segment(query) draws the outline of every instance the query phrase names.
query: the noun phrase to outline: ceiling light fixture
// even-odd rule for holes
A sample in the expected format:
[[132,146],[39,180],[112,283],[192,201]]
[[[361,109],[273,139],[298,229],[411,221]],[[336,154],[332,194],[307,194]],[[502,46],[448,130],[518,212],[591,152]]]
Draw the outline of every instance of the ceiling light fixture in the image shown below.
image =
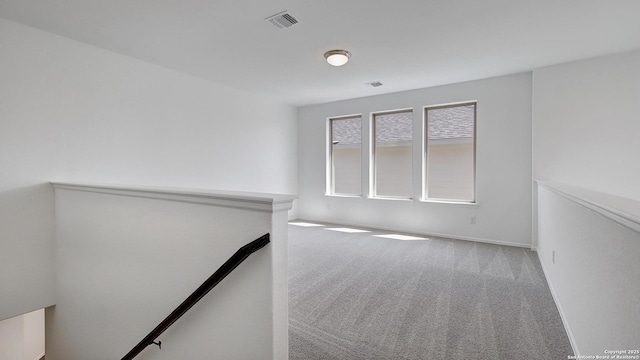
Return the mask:
[[351,55],[351,53],[345,50],[330,50],[325,53],[324,56],[326,60],[330,65],[335,66],[342,66],[348,62]]

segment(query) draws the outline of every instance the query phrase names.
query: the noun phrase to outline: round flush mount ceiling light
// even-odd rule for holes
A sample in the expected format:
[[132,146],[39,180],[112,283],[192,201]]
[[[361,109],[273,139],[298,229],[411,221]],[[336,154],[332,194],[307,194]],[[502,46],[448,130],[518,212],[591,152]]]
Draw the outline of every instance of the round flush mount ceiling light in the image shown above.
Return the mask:
[[345,50],[330,50],[325,53],[324,56],[326,60],[330,65],[335,66],[342,66],[348,62],[351,55],[351,53]]

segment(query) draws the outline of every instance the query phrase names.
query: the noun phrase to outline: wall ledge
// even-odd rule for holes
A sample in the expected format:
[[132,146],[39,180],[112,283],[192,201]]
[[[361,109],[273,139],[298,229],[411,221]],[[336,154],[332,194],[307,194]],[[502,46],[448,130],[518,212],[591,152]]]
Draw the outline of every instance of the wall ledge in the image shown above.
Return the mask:
[[640,233],[640,201],[600,192],[575,186],[549,181],[536,180],[537,186],[547,189],[561,196],[596,212],[630,229]]
[[296,196],[292,195],[247,192],[203,189],[174,188],[170,187],[136,186],[86,183],[61,182],[51,182],[52,186],[56,189],[99,193],[144,198],[174,201],[242,209],[266,212],[285,211],[290,210]]

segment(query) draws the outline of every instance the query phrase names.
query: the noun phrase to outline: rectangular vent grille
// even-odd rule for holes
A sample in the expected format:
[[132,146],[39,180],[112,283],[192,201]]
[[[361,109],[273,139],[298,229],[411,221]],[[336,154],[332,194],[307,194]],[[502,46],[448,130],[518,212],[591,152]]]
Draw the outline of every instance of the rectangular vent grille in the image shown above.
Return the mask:
[[272,23],[272,24],[280,29],[288,28],[298,23],[297,19],[285,11],[276,14],[265,19],[266,20]]
[[369,85],[372,87],[379,87],[383,85],[381,82],[377,81],[368,83],[366,84]]

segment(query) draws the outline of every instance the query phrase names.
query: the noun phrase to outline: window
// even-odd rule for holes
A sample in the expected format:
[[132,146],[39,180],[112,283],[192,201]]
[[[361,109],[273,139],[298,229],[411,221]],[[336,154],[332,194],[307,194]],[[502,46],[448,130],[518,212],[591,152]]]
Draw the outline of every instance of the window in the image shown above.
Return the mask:
[[329,165],[328,193],[336,195],[361,195],[361,158],[362,136],[361,115],[329,119]]
[[476,103],[461,104],[429,107],[425,109],[426,130],[427,134],[425,147],[426,151],[425,178],[425,199],[430,200],[435,200],[459,202],[475,202],[475,143]]
[[372,195],[376,197],[412,198],[412,141],[413,115],[411,110],[374,114],[372,122],[373,128],[373,188]]

